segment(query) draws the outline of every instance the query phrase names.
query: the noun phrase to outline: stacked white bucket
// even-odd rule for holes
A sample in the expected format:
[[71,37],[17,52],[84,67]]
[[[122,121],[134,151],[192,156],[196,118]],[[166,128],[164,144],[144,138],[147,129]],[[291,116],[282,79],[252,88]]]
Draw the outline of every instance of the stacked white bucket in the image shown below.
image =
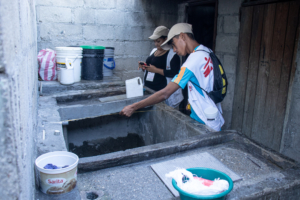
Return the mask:
[[103,76],[112,76],[113,74],[113,69],[115,68],[114,53],[114,48],[112,47],[106,47],[104,51],[103,68]]
[[56,54],[56,58],[57,68],[56,68],[58,76],[58,81],[62,84],[68,85],[76,82],[80,82],[81,78],[81,73],[82,53],[83,49],[80,47],[57,47],[55,48]]

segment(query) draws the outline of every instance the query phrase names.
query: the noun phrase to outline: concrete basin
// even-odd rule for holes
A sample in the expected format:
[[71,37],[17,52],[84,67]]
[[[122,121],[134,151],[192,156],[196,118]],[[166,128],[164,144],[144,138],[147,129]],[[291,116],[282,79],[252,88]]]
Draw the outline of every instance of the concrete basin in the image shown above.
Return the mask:
[[[167,189],[149,166],[155,163],[176,158],[208,151],[244,179],[236,183],[232,192],[228,195],[226,199],[299,199],[300,189],[300,169],[298,163],[253,141],[236,131],[230,131],[214,132],[206,126],[195,121],[178,111],[171,108],[163,102],[137,112],[130,118],[123,117],[116,114],[125,106],[141,100],[147,96],[128,99],[120,99],[100,102],[98,98],[124,94],[124,84],[113,82],[92,83],[83,83],[71,86],[66,90],[64,86],[60,86],[55,83],[51,83],[51,88],[46,88],[39,100],[37,145],[38,155],[52,151],[75,151],[82,146],[93,147],[97,150],[97,146],[114,145],[119,147],[93,154],[83,154],[79,162],[78,187],[71,193],[64,196],[57,197],[57,199],[80,199],[80,193],[85,195],[94,191],[100,195],[100,199],[119,199],[154,200],[158,199],[177,200]],[[40,199],[52,199],[38,192]],[[54,130],[59,130],[61,134],[54,136]],[[127,145],[123,145],[121,141],[125,141]]]

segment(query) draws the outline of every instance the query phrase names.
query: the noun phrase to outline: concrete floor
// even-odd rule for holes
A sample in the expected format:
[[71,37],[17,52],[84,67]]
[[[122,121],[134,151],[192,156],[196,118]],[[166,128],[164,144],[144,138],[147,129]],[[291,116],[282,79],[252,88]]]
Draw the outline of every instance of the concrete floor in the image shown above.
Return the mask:
[[208,152],[217,158],[228,167],[242,177],[244,179],[235,183],[234,188],[230,195],[229,194],[228,199],[235,199],[238,195],[238,189],[244,186],[250,187],[268,178],[282,178],[285,176],[279,172],[280,170],[261,161],[250,154],[237,149],[236,141],[231,143],[223,144],[212,147],[200,148],[186,152],[151,160],[124,166],[116,167],[80,174],[78,174],[78,189],[81,191],[100,191],[99,193],[104,195],[99,200],[113,199],[116,200],[154,200],[163,199],[165,200],[175,198],[172,194],[149,166],[159,162],[204,152]]

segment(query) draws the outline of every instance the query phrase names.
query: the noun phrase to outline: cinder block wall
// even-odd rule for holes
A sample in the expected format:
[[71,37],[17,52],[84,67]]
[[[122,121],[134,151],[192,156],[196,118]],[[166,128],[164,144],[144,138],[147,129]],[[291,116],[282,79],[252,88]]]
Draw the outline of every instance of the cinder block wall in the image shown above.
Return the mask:
[[239,16],[239,9],[243,0],[219,0],[218,11],[217,31],[216,44],[215,52],[224,66],[226,73],[229,85],[228,86],[227,95],[223,102],[222,101],[223,116],[225,120],[225,124],[221,129],[230,129],[231,127],[232,110],[234,94],[235,81],[237,60],[238,56],[239,31],[240,27]]
[[115,47],[116,68],[113,73],[120,77],[124,80],[130,78],[138,76],[142,76],[142,72],[137,70],[137,61],[146,59],[154,45],[148,38],[156,27],[160,25],[164,25],[170,27],[177,22],[177,3],[179,0],[83,0],[71,0],[67,1],[57,0],[37,0],[37,7],[38,50],[46,48],[53,48],[57,46],[98,45],[102,46]]
[[6,200],[13,199],[27,200],[34,199],[34,177],[35,143],[37,111],[37,46],[36,21],[34,0],[0,0],[0,159],[0,199]]

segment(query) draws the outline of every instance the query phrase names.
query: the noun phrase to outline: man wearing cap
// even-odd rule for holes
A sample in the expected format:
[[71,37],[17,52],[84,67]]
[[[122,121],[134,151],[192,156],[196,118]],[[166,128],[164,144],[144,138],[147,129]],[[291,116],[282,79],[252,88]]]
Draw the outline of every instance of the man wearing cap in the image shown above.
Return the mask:
[[[139,102],[124,107],[120,114],[130,117],[133,113],[135,111],[141,108],[161,102],[165,100],[179,88],[184,88],[187,84],[188,88],[189,102],[191,106],[191,113],[190,117],[201,123],[205,124],[216,131],[219,131],[224,123],[224,120],[222,116],[222,111],[220,103],[216,104],[209,98],[207,94],[198,87],[199,86],[208,92],[213,90],[214,75],[213,74],[213,65],[207,51],[210,52],[208,48],[198,43],[194,38],[191,25],[186,23],[180,23],[173,26],[170,30],[166,41],[160,46],[164,49],[169,49],[173,47],[174,52],[181,56],[184,56],[190,54],[188,58],[181,68],[179,74],[175,76],[171,82],[166,87],[147,98]],[[205,115],[204,110],[209,107],[214,107],[218,109],[217,117],[213,120],[208,120]]]

